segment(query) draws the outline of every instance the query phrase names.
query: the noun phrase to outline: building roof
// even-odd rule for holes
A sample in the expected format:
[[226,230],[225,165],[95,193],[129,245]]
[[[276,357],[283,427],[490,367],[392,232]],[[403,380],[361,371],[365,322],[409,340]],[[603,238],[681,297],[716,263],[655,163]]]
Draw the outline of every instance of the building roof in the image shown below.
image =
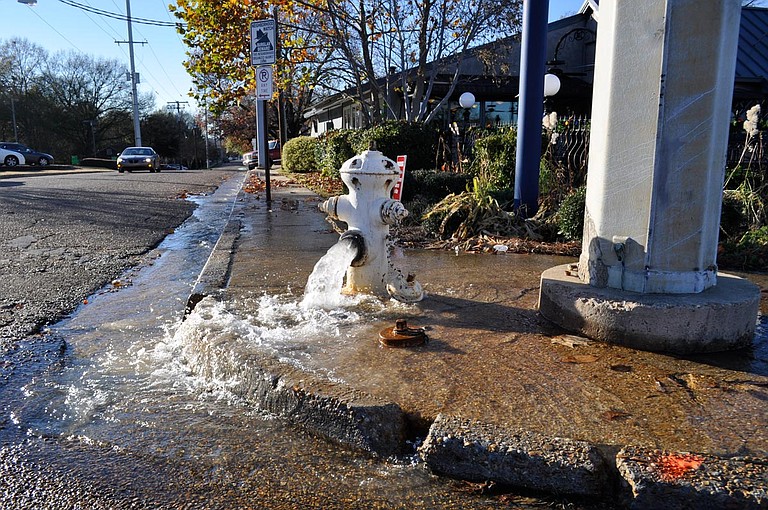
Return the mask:
[[764,78],[768,75],[768,9],[746,7],[742,9],[735,75],[737,79]]
[[[742,7],[735,75],[734,99],[752,99],[765,96],[768,92],[768,8],[752,7]],[[599,0],[585,0],[577,14],[548,23],[548,31],[555,31],[573,25],[577,20],[590,17],[599,22]],[[494,92],[498,94],[500,90],[499,84],[487,77],[465,75],[463,78],[465,90],[469,86],[475,87],[472,92],[483,96]],[[338,102],[340,98],[345,97],[343,92],[320,99],[304,117],[308,117],[325,107]],[[565,88],[578,96],[591,96],[591,85],[580,80],[572,80],[577,82]],[[512,87],[515,94],[518,79],[515,75],[504,82],[507,87]],[[447,93],[446,87],[438,87],[434,92]],[[473,50],[499,43],[496,41],[482,46]]]

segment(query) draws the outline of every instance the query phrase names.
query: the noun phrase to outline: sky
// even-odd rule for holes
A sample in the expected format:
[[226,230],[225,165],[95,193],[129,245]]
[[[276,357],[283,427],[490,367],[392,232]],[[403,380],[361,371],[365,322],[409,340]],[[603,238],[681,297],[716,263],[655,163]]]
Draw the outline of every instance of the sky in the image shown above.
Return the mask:
[[[114,42],[128,40],[126,21],[86,11],[71,4],[75,3],[124,17],[126,10],[126,1],[119,0],[38,0],[35,6],[24,5],[16,0],[0,0],[0,18],[2,22],[0,40],[7,40],[13,37],[25,38],[40,45],[52,54],[60,50],[73,50],[96,57],[115,59],[125,64],[126,71],[130,70],[128,45]],[[138,86],[141,93],[153,93],[155,97],[155,107],[160,110],[172,103],[175,112],[176,101],[189,102],[178,106],[191,112],[196,108],[194,100],[187,95],[193,86],[190,78],[183,66],[186,48],[174,28],[148,25],[134,22],[132,28],[134,42],[146,42],[146,44],[134,44],[134,63],[141,82]],[[130,6],[132,18],[140,18],[166,23],[177,21],[168,10],[169,0],[132,0]],[[581,6],[584,0],[550,0],[550,22],[575,13]]]

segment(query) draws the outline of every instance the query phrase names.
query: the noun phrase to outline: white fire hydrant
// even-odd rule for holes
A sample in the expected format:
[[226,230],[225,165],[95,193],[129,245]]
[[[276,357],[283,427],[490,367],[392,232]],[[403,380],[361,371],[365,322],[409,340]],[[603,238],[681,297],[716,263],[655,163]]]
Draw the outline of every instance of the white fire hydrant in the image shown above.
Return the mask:
[[341,178],[349,190],[349,194],[329,198],[319,206],[330,217],[347,223],[348,229],[339,239],[349,239],[357,249],[357,255],[348,269],[343,293],[365,292],[381,296],[388,295],[402,302],[419,302],[424,296],[421,285],[410,275],[406,276],[391,264],[387,242],[389,227],[407,216],[408,212],[400,201],[391,199],[390,195],[399,173],[396,163],[376,150],[369,150],[346,161],[340,169]]

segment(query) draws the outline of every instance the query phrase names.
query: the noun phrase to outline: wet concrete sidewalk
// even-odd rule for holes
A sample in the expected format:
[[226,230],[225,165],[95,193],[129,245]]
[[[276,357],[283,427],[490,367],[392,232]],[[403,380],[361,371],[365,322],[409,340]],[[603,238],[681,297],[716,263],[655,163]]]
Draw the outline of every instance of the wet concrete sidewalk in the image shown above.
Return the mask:
[[[428,295],[419,304],[394,306],[354,331],[354,339],[334,350],[332,338],[321,356],[302,360],[306,375],[289,368],[293,394],[331,395],[343,402],[346,394],[356,403],[370,396],[379,410],[391,403],[403,411],[404,438],[429,434],[421,448],[422,457],[434,471],[478,481],[490,479],[538,490],[595,496],[608,491],[626,491],[630,507],[652,507],[656,498],[677,494],[682,505],[716,501],[758,508],[768,506],[766,461],[768,454],[768,340],[764,326],[758,329],[762,339],[754,351],[683,358],[650,353],[595,342],[563,332],[537,314],[539,279],[544,269],[574,261],[566,257],[519,254],[470,254],[422,250],[395,250],[394,265],[415,273]],[[289,185],[273,187],[271,208],[266,205],[264,194],[242,193],[233,213],[229,240],[223,238],[216,251],[229,272],[222,298],[233,302],[289,292],[300,295],[316,261],[339,239],[317,207],[321,199],[304,188]],[[430,341],[424,346],[404,349],[380,348],[377,334],[403,316],[412,327],[426,327]],[[673,457],[683,467],[667,466],[658,458],[666,452],[693,452],[697,455]],[[762,288],[761,312],[766,316],[768,277],[758,275],[751,280]],[[255,355],[241,365],[244,371],[260,358]],[[287,418],[299,416],[294,402]],[[330,374],[328,381],[311,374]],[[374,434],[393,434],[374,427]],[[566,472],[552,474],[553,465]],[[346,413],[354,405],[340,405]]]

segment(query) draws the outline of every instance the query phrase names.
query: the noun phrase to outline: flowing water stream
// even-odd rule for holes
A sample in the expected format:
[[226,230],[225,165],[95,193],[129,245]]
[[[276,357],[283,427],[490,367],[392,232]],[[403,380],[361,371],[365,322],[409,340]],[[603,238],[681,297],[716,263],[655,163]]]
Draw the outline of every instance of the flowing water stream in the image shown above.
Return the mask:
[[[477,508],[498,506],[498,497],[478,495],[473,486],[434,477],[414,456],[379,461],[309,435],[255,409],[228,392],[226,381],[208,381],[194,374],[183,357],[186,343],[203,335],[239,335],[295,362],[321,355],[323,347],[311,341],[319,334],[349,341],[369,313],[387,313],[386,306],[373,299],[339,297],[337,302],[328,303],[326,283],[310,279],[304,299],[264,295],[253,307],[254,315],[237,316],[228,305],[205,300],[186,320],[182,320],[186,298],[229,215],[240,183],[229,181],[211,196],[196,199],[199,205],[193,217],[160,245],[151,264],[131,273],[93,297],[72,316],[49,330],[48,351],[40,357],[54,362],[40,364],[14,393],[7,387],[1,427],[0,462],[6,477],[0,499],[17,508],[404,508]],[[542,501],[519,497],[516,503],[536,506]],[[351,257],[341,246],[327,257]]]

